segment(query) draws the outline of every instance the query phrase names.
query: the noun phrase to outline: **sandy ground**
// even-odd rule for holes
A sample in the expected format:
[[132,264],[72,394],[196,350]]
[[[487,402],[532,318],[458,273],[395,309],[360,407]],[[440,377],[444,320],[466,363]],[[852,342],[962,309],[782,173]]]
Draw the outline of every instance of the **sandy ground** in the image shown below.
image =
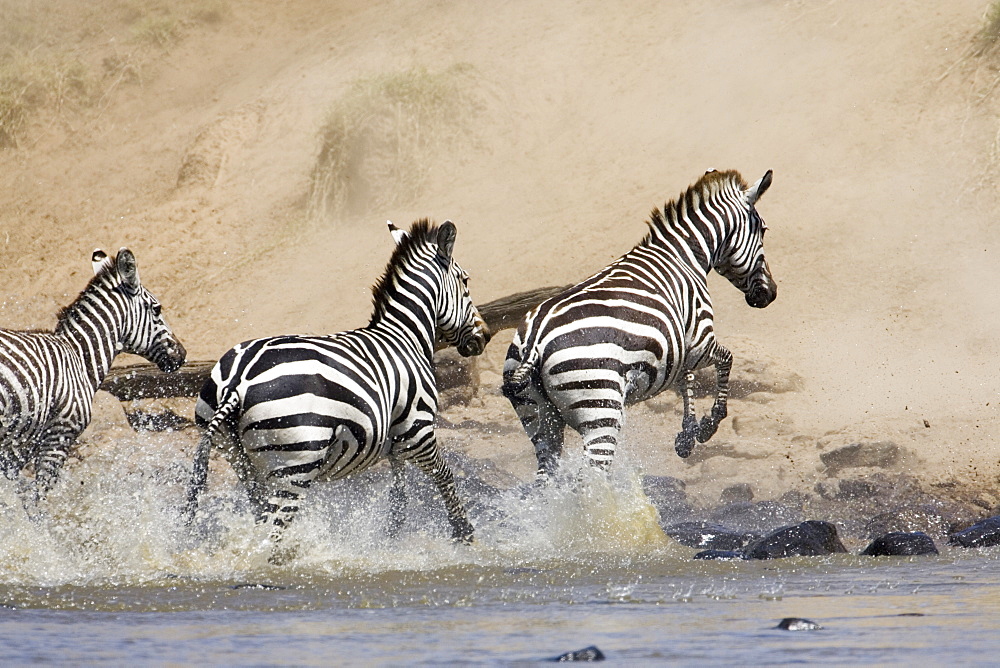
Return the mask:
[[[117,87],[99,106],[62,112],[32,124],[28,140],[0,152],[0,317],[5,327],[52,327],[58,306],[66,304],[84,286],[92,248],[129,246],[138,254],[143,280],[163,302],[192,359],[214,359],[238,340],[282,332],[332,332],[365,324],[370,311],[370,289],[392,250],[383,220],[401,223],[427,217],[460,225],[456,255],[472,277],[473,296],[481,303],[520,290],[580,280],[623,253],[644,235],[644,219],[710,167],[740,170],[749,182],[774,169],[774,185],[758,205],[770,229],[765,246],[781,292],[767,310],[751,310],[722,278],[712,278],[719,337],[734,353],[736,392],[729,418],[709,444],[682,462],[672,452],[679,402],[671,393],[637,407],[629,415],[623,456],[639,460],[646,471],[688,482],[688,492],[715,498],[731,483],[750,482],[756,498],[777,498],[791,490],[814,493],[844,472],[833,470],[819,458],[845,444],[893,442],[901,456],[852,475],[879,472],[914,476],[928,488],[964,493],[988,514],[1000,503],[995,205],[997,107],[990,61],[967,56],[987,4],[984,0],[872,3],[864,0],[553,2],[231,2],[220,21],[187,24],[180,39],[146,57],[139,79]],[[467,63],[477,104],[470,110],[471,136],[449,150],[423,156],[430,178],[420,194],[386,210],[350,210],[321,220],[307,217],[305,203],[318,150],[318,130],[331,107],[358,78],[417,67],[436,72]],[[469,404],[449,407],[443,416],[461,427],[443,432],[446,446],[500,462],[519,476],[532,472],[532,449],[498,390],[500,368],[510,331],[499,334],[480,363],[480,388]],[[78,43],[86,58],[114,49],[105,31],[65,28],[52,39]],[[88,434],[90,440],[122,420],[107,395]],[[74,27],[73,3],[56,3],[55,17]]]

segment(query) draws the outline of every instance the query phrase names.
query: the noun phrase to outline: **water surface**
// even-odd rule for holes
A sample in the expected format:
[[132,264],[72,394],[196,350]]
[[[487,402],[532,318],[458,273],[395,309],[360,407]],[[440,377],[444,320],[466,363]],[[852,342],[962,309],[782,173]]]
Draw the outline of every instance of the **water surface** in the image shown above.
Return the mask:
[[[274,664],[531,663],[595,644],[614,662],[700,664],[990,664],[1000,651],[1000,551],[944,548],[940,557],[872,558],[850,555],[751,562],[693,562],[694,551],[665,538],[638,481],[638,471],[622,467],[608,481],[582,473],[540,490],[485,488],[470,501],[478,539],[472,547],[450,544],[441,503],[414,473],[408,522],[403,535],[394,541],[384,536],[386,471],[323,487],[289,531],[275,559],[256,527],[233,480],[217,471],[194,533],[181,523],[177,510],[183,497],[188,463],[164,435],[110,448],[68,468],[41,518],[29,519],[9,483],[1,490],[3,542],[0,548],[0,636],[5,662]],[[806,617],[821,624],[820,630],[791,632],[774,628],[783,617]]]

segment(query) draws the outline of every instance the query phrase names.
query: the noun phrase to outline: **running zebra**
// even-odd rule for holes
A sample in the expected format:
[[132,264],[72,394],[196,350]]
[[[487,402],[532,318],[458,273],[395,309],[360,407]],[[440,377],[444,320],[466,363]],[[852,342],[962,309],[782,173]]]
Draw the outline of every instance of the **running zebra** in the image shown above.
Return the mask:
[[407,232],[388,224],[397,245],[384,274],[373,289],[375,311],[367,327],[328,336],[280,336],[243,342],[227,352],[214,367],[196,402],[196,421],[205,428],[195,458],[186,514],[190,522],[207,481],[208,461],[213,444],[220,447],[247,490],[260,524],[270,525],[270,539],[276,542],[299,508],[300,499],[314,480],[338,479],[388,458],[392,473],[389,532],[393,536],[402,524],[406,500],[403,463],[411,460],[434,481],[445,502],[454,539],[471,542],[473,530],[456,490],[453,475],[438,449],[434,428],[438,399],[432,358],[436,343],[456,346],[462,356],[481,355],[491,334],[469,296],[468,276],[452,257],[457,228],[448,220],[438,228],[421,219]]
[[135,254],[123,247],[114,259],[99,250],[93,251],[92,260],[95,275],[73,303],[61,311],[54,332],[0,330],[0,466],[7,477],[13,479],[30,464],[34,470],[33,501],[39,501],[55,482],[71,447],[90,422],[93,398],[119,351],[141,355],[166,372],[177,371],[185,361],[186,351],[162,317],[160,302],[141,284]]
[[[505,361],[503,391],[514,407],[535,448],[541,477],[553,474],[563,446],[563,429],[568,424],[583,436],[589,463],[603,469],[611,467],[623,419],[624,406],[650,398],[679,383],[683,398],[682,430],[675,439],[676,454],[688,457],[697,441],[707,442],[727,413],[728,384],[733,355],[714,339],[713,310],[706,280],[713,268],[744,293],[748,305],[763,309],[775,299],[777,290],[764,256],[762,241],[766,227],[754,206],[772,182],[771,170],[749,189],[737,171],[710,171],[672,202],[652,212],[649,233],[637,246],[600,272],[531,310],[517,331]],[[693,370],[713,364],[717,371],[717,395],[710,414],[697,423],[692,402]]]

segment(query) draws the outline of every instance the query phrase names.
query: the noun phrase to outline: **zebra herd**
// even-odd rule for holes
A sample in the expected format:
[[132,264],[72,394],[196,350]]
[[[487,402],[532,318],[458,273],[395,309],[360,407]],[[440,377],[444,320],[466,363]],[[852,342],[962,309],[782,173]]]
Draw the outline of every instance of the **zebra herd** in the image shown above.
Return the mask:
[[[259,523],[268,526],[271,541],[278,541],[313,481],[339,479],[388,458],[392,475],[388,532],[395,535],[404,520],[404,463],[411,460],[434,482],[446,506],[453,540],[470,543],[474,532],[434,434],[438,397],[433,371],[433,353],[437,346],[455,346],[463,357],[482,354],[492,334],[469,296],[468,276],[453,257],[457,228],[449,221],[437,226],[420,219],[407,231],[388,225],[396,245],[386,270],[373,289],[374,312],[367,327],[326,336],[277,336],[239,343],[218,360],[197,399],[195,420],[203,431],[195,456],[184,516],[191,522],[206,484],[211,451],[219,448],[245,487]],[[555,473],[567,424],[582,435],[590,464],[608,470],[615,454],[625,406],[678,386],[683,399],[683,420],[674,447],[681,458],[689,456],[696,441],[707,442],[726,415],[732,354],[715,340],[707,275],[714,269],[742,291],[750,307],[764,308],[777,297],[762,246],[766,226],[754,207],[771,182],[771,171],[749,187],[736,171],[708,171],[675,200],[652,212],[647,236],[616,262],[530,311],[517,330],[505,359],[502,388],[535,447],[540,479]],[[6,477],[28,482],[27,506],[38,502],[52,486],[74,442],[90,421],[92,400],[118,351],[139,354],[169,373],[185,363],[185,349],[163,319],[159,302],[140,282],[135,256],[124,247],[115,258],[94,251],[94,277],[73,304],[63,309],[53,332],[0,330],[0,464]],[[697,422],[692,401],[693,371],[714,364],[718,391],[710,413]]]

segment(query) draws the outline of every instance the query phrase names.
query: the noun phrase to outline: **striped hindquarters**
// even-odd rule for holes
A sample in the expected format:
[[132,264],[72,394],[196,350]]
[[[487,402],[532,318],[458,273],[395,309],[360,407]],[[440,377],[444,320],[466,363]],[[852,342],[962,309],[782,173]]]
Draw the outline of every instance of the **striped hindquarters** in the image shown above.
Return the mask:
[[[363,330],[332,337],[281,337],[242,343],[224,356],[213,372],[216,406],[230,393],[237,393],[241,405],[235,426],[236,435],[259,470],[274,478],[337,478],[368,467],[387,454],[385,440],[392,418],[390,396],[402,388],[413,399],[433,394],[433,379],[416,371],[398,351]],[[199,416],[204,416],[212,410],[205,395],[199,402]]]

